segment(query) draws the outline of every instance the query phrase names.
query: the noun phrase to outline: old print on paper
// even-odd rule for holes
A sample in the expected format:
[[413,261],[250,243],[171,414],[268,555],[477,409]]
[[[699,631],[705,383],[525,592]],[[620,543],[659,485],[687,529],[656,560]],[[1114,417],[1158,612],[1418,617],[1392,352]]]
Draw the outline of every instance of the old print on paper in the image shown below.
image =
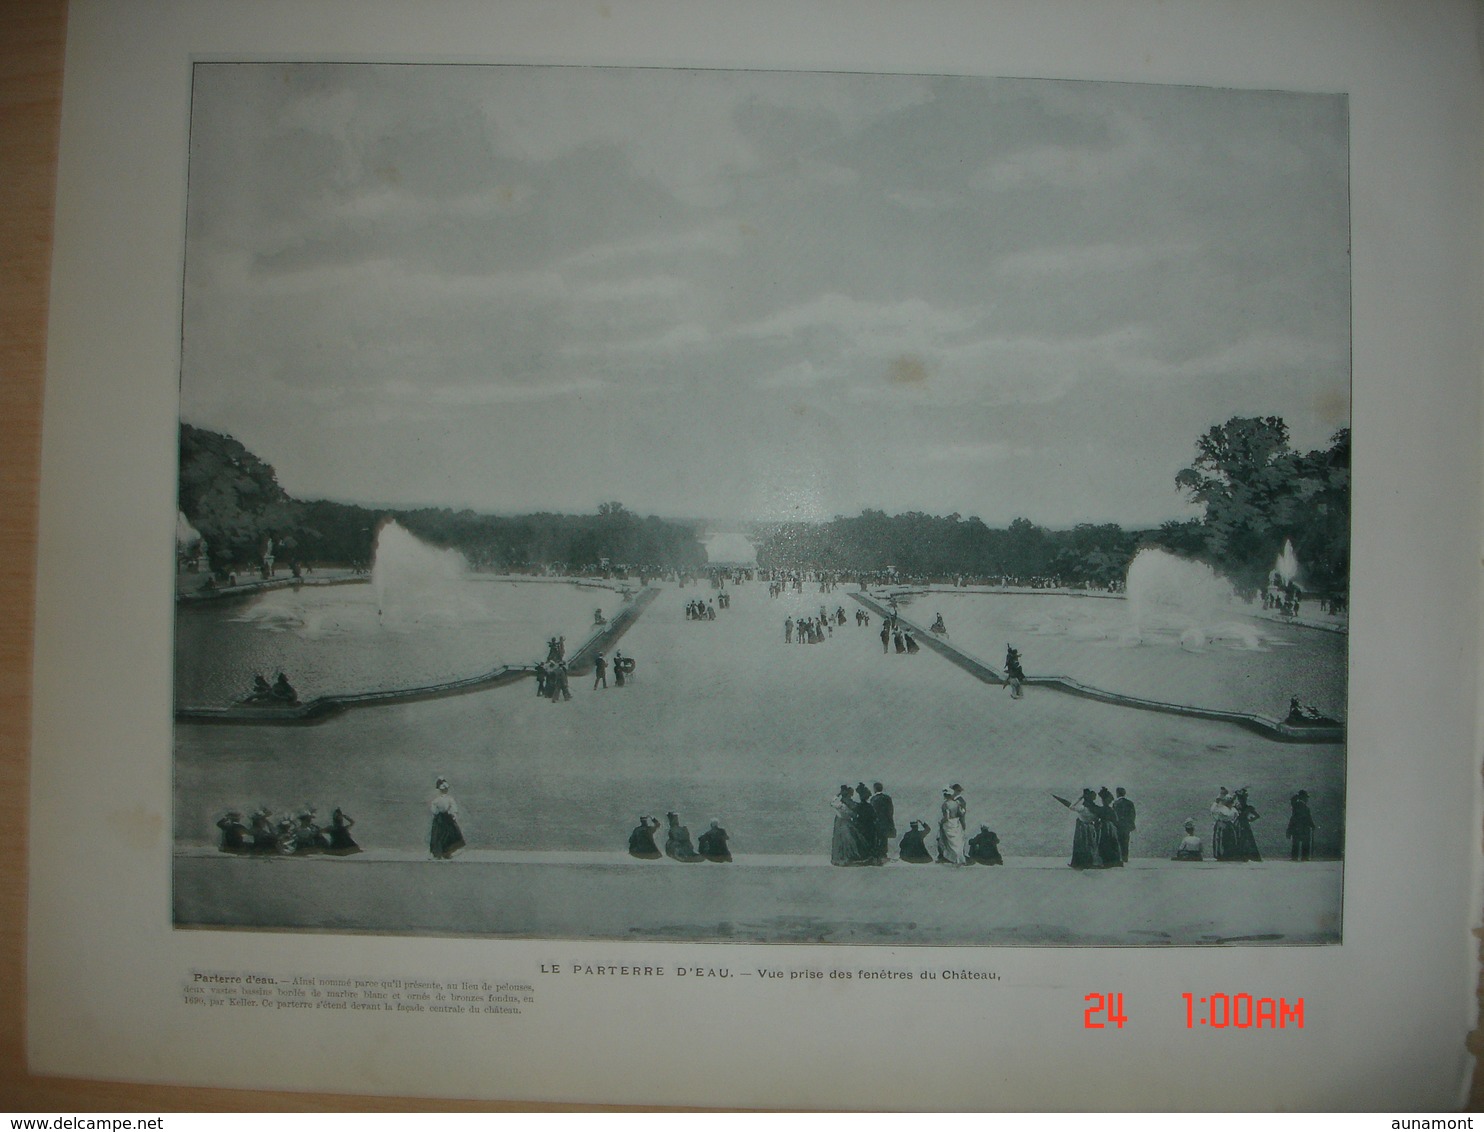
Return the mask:
[[221,63],[194,67],[184,291],[177,547],[174,922],[184,926],[622,940],[1030,945],[1321,944],[1341,941],[1349,544],[1348,107],[1340,95],[961,77],[537,67]]

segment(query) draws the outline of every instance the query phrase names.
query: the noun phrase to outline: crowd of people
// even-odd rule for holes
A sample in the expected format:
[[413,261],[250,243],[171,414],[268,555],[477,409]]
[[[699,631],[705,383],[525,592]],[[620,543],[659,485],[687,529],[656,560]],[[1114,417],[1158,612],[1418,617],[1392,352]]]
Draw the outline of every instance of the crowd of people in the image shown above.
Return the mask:
[[[894,801],[881,782],[842,785],[830,804],[834,815],[829,858],[834,866],[882,866],[893,860],[909,864],[938,863],[951,866],[1004,864],[998,835],[984,823],[972,837],[968,833],[968,805],[962,785],[955,783],[943,789],[936,823],[915,818],[898,838]],[[345,856],[362,852],[350,831],[356,822],[337,806],[328,825],[319,825],[317,809],[307,805],[296,815],[277,816],[269,806],[254,811],[246,823],[240,811],[230,811],[217,821],[220,852],[238,855],[276,857],[322,854]],[[1121,786],[1112,791],[1084,787],[1076,801],[1052,794],[1075,818],[1070,867],[1080,870],[1118,868],[1127,864],[1137,819],[1136,805]],[[1180,862],[1255,862],[1263,860],[1251,826],[1261,816],[1249,800],[1249,790],[1221,787],[1209,810],[1213,822],[1209,858],[1195,818],[1185,821],[1171,858]],[[660,820],[643,813],[628,838],[628,852],[633,858],[725,863],[733,860],[728,831],[714,818],[695,841],[674,810],[667,813],[663,847],[659,844]],[[465,847],[458,806],[447,779],[439,776],[427,805],[430,814],[429,851],[433,859],[449,860]],[[1310,861],[1317,828],[1305,789],[1290,795],[1290,816],[1285,831],[1292,861]]]
[[[1135,828],[1136,809],[1121,786],[1112,794],[1105,786],[1096,792],[1086,787],[1076,802],[1053,795],[1077,817],[1070,866],[1079,869],[1119,867],[1129,860],[1129,840]],[[1259,862],[1263,859],[1252,826],[1262,816],[1252,804],[1246,787],[1231,791],[1222,786],[1209,808],[1212,824],[1209,859],[1195,817],[1185,820],[1171,859],[1182,862]],[[1284,832],[1290,843],[1290,861],[1309,861],[1312,857],[1314,832],[1319,828],[1310,809],[1308,791],[1301,789],[1290,795],[1290,816]]]
[[1260,593],[1261,607],[1265,610],[1278,612],[1281,616],[1292,619],[1298,616],[1301,611],[1303,596],[1302,591],[1291,582],[1286,584],[1263,588]]
[[831,864],[838,866],[881,866],[894,859],[908,864],[935,863],[957,866],[972,864],[1003,865],[998,836],[984,824],[972,838],[967,833],[967,803],[959,783],[944,789],[936,829],[927,820],[913,819],[898,841],[894,802],[880,781],[868,787],[862,782],[853,788],[844,783],[830,803],[835,815],[831,840]]
[[[1211,860],[1234,860],[1238,862],[1263,859],[1251,825],[1262,816],[1252,804],[1246,787],[1232,791],[1222,785],[1211,805]],[[1290,848],[1288,860],[1309,860],[1313,858],[1313,835],[1318,827],[1309,808],[1309,791],[1299,790],[1288,796],[1288,825],[1283,829]],[[1184,822],[1184,835],[1175,847],[1174,860],[1206,860],[1205,845],[1194,816]]]
[[879,634],[882,644],[883,654],[888,654],[893,650],[898,654],[916,654],[921,650],[911,629],[902,626],[894,617],[884,623]]
[[1070,865],[1075,870],[1120,867],[1127,863],[1131,838],[1136,822],[1136,809],[1123,787],[1118,787],[1116,794],[1104,786],[1097,791],[1085,787],[1076,801],[1070,801],[1057,795],[1052,795],[1071,811],[1076,820]]
[[716,605],[719,601],[723,609],[727,604],[725,591],[723,592],[716,601],[704,601],[696,599],[687,602],[685,606],[685,619],[689,621],[716,621],[717,613]]
[[[846,622],[846,617],[843,607],[838,607],[832,615],[821,605],[817,616],[785,617],[784,628],[784,643],[812,644],[821,642],[832,636],[836,625],[843,626]],[[861,624],[858,616],[856,624]]]
[[[817,587],[817,592],[824,594],[831,593],[841,585],[846,584],[849,577],[845,572],[780,570],[764,571],[770,598],[778,598],[789,592],[803,594],[805,582]],[[859,589],[863,590],[867,587],[863,578],[858,581]]]
[[349,832],[356,822],[340,808],[335,809],[327,826],[319,825],[317,808],[308,805],[295,816],[287,813],[277,817],[272,809],[265,806],[253,812],[245,824],[241,811],[229,811],[216,822],[220,835],[219,849],[223,852],[241,855],[279,857],[325,854],[344,856],[360,852],[360,847]]

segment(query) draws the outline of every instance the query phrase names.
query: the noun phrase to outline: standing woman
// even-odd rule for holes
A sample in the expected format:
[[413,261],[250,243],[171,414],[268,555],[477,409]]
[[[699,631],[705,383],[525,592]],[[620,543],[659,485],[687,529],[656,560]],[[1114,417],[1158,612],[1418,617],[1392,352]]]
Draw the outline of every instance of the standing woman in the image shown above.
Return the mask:
[[938,861],[958,867],[967,863],[967,841],[965,824],[966,804],[962,798],[957,796],[952,788],[944,789],[939,830]]
[[1236,798],[1223,787],[1217,798],[1210,808],[1210,812],[1214,820],[1212,835],[1212,858],[1217,861],[1235,861],[1246,860],[1239,854],[1236,833],[1236,812],[1233,808]]
[[831,843],[831,864],[838,866],[854,866],[863,864],[869,855],[869,845],[861,838],[861,828],[856,809],[859,804],[848,784],[841,784],[838,795],[830,802],[835,815]]
[[432,817],[430,836],[430,851],[435,859],[447,860],[466,845],[458,821],[457,803],[450,792],[449,783],[442,776],[436,780],[436,792],[430,802]]
[[1012,698],[1017,699],[1022,698],[1023,693],[1022,688],[1025,677],[1021,663],[1019,651],[1008,645],[1005,663],[1006,675],[1005,683],[1010,689]]
[[1095,792],[1090,788],[1084,788],[1078,801],[1074,803],[1065,803],[1075,816],[1076,820],[1070,865],[1074,869],[1090,869],[1103,867],[1099,849],[1099,835],[1098,802]]
[[1245,787],[1235,792],[1235,803],[1233,807],[1235,814],[1234,827],[1239,858],[1248,861],[1258,861],[1262,860],[1250,822],[1260,819],[1260,814],[1248,802],[1248,789]]
[[1114,795],[1104,785],[1097,793],[1098,805],[1097,809],[1098,825],[1098,852],[1103,867],[1123,867],[1123,859],[1119,840],[1116,812],[1113,808]]

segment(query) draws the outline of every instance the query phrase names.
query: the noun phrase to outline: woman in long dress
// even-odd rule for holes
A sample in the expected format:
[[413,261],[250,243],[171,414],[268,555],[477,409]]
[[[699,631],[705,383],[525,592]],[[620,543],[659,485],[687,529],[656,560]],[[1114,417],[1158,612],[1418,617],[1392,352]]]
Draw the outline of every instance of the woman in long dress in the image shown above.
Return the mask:
[[1124,863],[1118,836],[1118,827],[1116,813],[1111,804],[1114,798],[1113,794],[1104,785],[1097,794],[1099,826],[1098,833],[1099,855],[1103,868],[1122,867]]
[[944,790],[939,827],[938,860],[942,863],[958,866],[967,864],[967,840],[965,823],[966,803],[950,788]]
[[831,864],[841,866],[851,866],[863,864],[869,855],[869,844],[861,835],[861,816],[857,811],[861,805],[848,785],[842,784],[839,793],[830,803],[835,815],[831,846]]
[[1235,861],[1246,860],[1239,853],[1236,834],[1236,812],[1234,808],[1235,797],[1227,793],[1224,787],[1209,809],[1213,819],[1212,844],[1212,858],[1217,861]]
[[1070,867],[1077,869],[1101,868],[1102,863],[1098,849],[1099,843],[1099,830],[1098,805],[1095,793],[1089,788],[1084,788],[1079,800],[1069,806],[1076,819]]
[[885,856],[877,854],[876,815],[870,804],[871,791],[861,782],[855,789],[856,803],[853,808],[854,821],[856,832],[862,846],[863,859],[869,864],[884,864]]
[[430,834],[430,851],[435,859],[448,860],[466,844],[459,825],[457,804],[450,792],[449,784],[446,779],[439,777],[436,783],[436,792],[430,803],[432,818]]
[[1250,822],[1260,819],[1260,814],[1248,803],[1248,790],[1244,787],[1235,792],[1235,801],[1232,807],[1235,813],[1234,828],[1237,851],[1240,859],[1247,861],[1258,861],[1262,860]]

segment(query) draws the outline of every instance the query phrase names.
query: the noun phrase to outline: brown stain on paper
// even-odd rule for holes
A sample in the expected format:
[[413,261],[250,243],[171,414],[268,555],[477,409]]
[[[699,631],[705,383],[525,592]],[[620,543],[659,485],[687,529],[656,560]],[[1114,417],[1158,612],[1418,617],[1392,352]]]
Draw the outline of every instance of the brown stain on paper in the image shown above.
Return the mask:
[[921,358],[914,355],[904,354],[893,360],[889,366],[888,379],[893,385],[921,385],[927,382],[929,375],[928,368]]
[[1350,405],[1348,394],[1343,390],[1332,389],[1317,395],[1312,406],[1319,418],[1335,429],[1348,425]]

